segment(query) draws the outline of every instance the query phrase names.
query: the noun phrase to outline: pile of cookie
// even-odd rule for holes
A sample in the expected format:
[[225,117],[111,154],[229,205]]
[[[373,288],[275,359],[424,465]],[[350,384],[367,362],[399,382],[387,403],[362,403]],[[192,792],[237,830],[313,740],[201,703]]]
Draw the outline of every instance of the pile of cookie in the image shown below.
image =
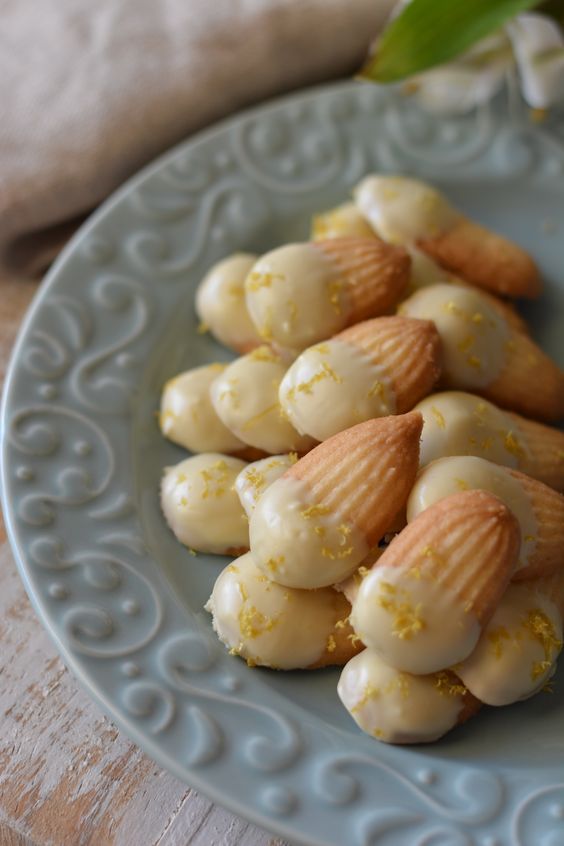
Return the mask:
[[361,729],[388,743],[432,742],[477,712],[483,703],[499,706],[529,697],[549,684],[562,644],[564,598],[564,433],[548,424],[564,417],[564,372],[532,341],[526,324],[506,297],[538,297],[541,285],[536,264],[520,247],[466,219],[433,187],[404,177],[368,176],[354,191],[354,201],[315,217],[309,243],[285,245],[262,256],[236,254],[213,267],[197,289],[196,309],[207,330],[240,356],[228,365],[213,363],[182,373],[164,386],[159,417],[162,434],[195,454],[163,472],[161,506],[171,530],[190,550],[230,555],[235,559],[220,573],[206,606],[219,639],[246,663],[281,670],[343,666],[337,692]]

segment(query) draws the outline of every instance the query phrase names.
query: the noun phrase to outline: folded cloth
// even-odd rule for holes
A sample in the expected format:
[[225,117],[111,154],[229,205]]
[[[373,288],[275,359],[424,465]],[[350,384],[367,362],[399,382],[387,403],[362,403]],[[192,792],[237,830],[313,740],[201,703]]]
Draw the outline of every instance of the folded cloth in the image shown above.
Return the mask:
[[190,133],[242,107],[290,89],[349,74],[357,68],[388,13],[393,0],[145,0],[2,0],[2,23],[0,27],[0,265],[27,272],[41,272],[80,219],[141,165]]

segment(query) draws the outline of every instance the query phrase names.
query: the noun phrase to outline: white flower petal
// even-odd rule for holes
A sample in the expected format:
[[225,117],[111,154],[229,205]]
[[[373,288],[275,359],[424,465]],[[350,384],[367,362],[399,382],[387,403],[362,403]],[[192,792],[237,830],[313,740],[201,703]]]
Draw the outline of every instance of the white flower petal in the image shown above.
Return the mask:
[[419,77],[414,81],[417,86],[415,96],[424,108],[437,114],[465,113],[478,105],[491,99],[503,84],[505,71],[499,72],[493,72],[489,70],[477,71],[464,68],[449,66],[445,66],[439,70],[433,71]]
[[514,63],[510,43],[504,33],[498,33],[481,41],[455,61],[415,77],[413,81],[417,87],[415,96],[425,108],[438,114],[463,113],[492,98],[502,86],[507,73]]
[[517,17],[506,29],[511,40],[520,75],[523,95],[528,104],[534,108],[545,109],[564,98],[564,34],[555,22],[541,14],[524,14]]

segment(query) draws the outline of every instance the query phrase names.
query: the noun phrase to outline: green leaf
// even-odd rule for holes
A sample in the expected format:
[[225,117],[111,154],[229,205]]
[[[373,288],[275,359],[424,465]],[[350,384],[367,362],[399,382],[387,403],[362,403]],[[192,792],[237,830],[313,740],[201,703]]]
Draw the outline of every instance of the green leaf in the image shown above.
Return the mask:
[[383,33],[375,53],[360,72],[360,77],[379,82],[394,82],[451,60],[478,41],[499,28],[512,17],[539,4],[540,0],[413,0]]

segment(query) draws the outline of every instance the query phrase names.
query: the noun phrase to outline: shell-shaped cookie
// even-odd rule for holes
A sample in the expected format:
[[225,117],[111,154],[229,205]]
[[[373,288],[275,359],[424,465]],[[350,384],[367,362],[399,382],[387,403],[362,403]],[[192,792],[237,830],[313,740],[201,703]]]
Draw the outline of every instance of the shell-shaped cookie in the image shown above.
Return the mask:
[[340,582],[333,585],[334,589],[344,594],[348,601],[352,604],[356,598],[361,584],[363,580],[369,573],[371,568],[384,552],[386,547],[384,546],[378,546],[369,552],[366,557],[352,575]]
[[[556,669],[556,661],[562,648],[562,613],[543,589],[544,585],[540,581],[510,585],[483,631],[476,647],[470,656],[456,666],[456,672],[473,694],[487,705],[502,706],[528,698],[544,687]],[[561,576],[559,595],[560,604],[563,597]],[[553,578],[551,588],[556,586]]]
[[540,275],[534,261],[522,248],[505,238],[473,222],[454,209],[443,194],[425,182],[406,177],[371,175],[363,179],[354,192],[356,205],[380,236],[396,244],[414,244],[442,266],[473,284],[504,296],[525,297],[537,297],[541,289]]
[[564,432],[500,409],[492,403],[476,395],[460,391],[447,391],[430,395],[414,407],[422,414],[424,421],[420,454],[421,467],[442,457],[472,455],[519,470],[560,491],[564,490]]
[[[411,257],[411,265],[410,282],[403,298],[409,297],[419,289],[438,284],[452,284],[464,287],[474,288],[476,286],[459,276],[454,275],[439,265],[429,256],[413,245],[405,245]],[[491,307],[504,317],[510,326],[517,331],[529,334],[529,327],[525,320],[519,313],[513,304],[487,291],[480,289],[482,295]]]
[[239,558],[223,570],[218,577],[206,609],[213,615],[213,626],[220,639],[233,654],[239,655],[251,664],[285,670],[342,665],[363,648],[348,624],[350,605],[344,596],[329,588],[312,591],[283,587],[271,581],[258,569],[250,553]]
[[552,573],[562,565],[564,557],[564,496],[538,481],[533,479],[518,471],[497,465],[482,458],[470,456],[456,456],[435,460],[421,471],[410,494],[407,509],[408,522],[412,522],[420,513],[440,500],[460,490],[485,490],[500,498],[514,514],[521,528],[521,546],[514,579],[528,579]]
[[[530,335],[530,329],[526,321],[517,310],[514,304],[484,290],[481,290],[481,295],[487,303],[503,317],[511,328],[516,331],[526,335]],[[457,279],[455,284],[459,284],[463,286],[466,284],[465,280]]]
[[512,416],[481,397],[463,391],[446,391],[430,395],[417,404],[416,409],[422,414],[424,421],[421,444],[420,457],[422,467],[438,459],[446,457],[471,455],[485,458],[496,463],[520,469],[522,457],[528,452],[523,433]]
[[238,438],[245,443],[271,454],[293,451],[304,452],[314,444],[313,439],[300,435],[282,413],[278,398],[279,385],[286,372],[287,364],[281,357],[265,345],[230,363],[211,385],[210,392],[211,400],[216,413],[225,426]]
[[564,568],[559,568],[551,574],[527,581],[522,584],[525,589],[533,590],[547,597],[557,608],[560,614],[564,617]]
[[419,289],[440,283],[453,284],[459,283],[459,280],[439,265],[431,258],[415,246],[411,244],[406,244],[405,247],[411,258],[410,280],[404,296],[409,296]]
[[329,337],[345,327],[360,320],[390,311],[398,301],[408,282],[410,259],[405,250],[391,246],[376,238],[339,238],[322,241],[290,244],[266,253],[255,263],[245,281],[246,303],[252,320],[262,339],[278,347],[298,351]]
[[226,369],[224,364],[214,363],[186,371],[171,379],[164,385],[158,419],[162,434],[173,442],[193,452],[211,452],[236,453],[246,450],[246,445],[233,434],[222,422],[216,413],[210,398],[210,385]]
[[529,254],[516,244],[476,223],[466,218],[460,218],[449,229],[434,236],[420,239],[417,245],[445,268],[462,276],[474,284],[503,296],[535,298],[540,295],[542,286],[538,268]]
[[353,605],[351,624],[365,645],[377,651],[386,662],[398,669],[417,674],[431,673],[452,665],[468,656],[477,643],[482,627],[492,615],[514,571],[519,548],[520,534],[518,523],[512,513],[499,499],[483,491],[468,491],[446,497],[423,512],[398,535],[363,580]]
[[485,388],[498,378],[505,365],[506,353],[505,347],[510,338],[510,329],[506,321],[487,301],[478,290],[463,286],[448,284],[439,284],[421,289],[401,304],[399,311],[403,316],[433,321],[441,338],[443,354],[443,372],[442,383],[448,387],[471,390],[481,394]]
[[368,734],[381,741],[394,744],[407,744],[431,742],[437,740],[457,725],[462,724],[479,710],[480,704],[452,672],[446,671],[428,675],[414,675],[400,671],[389,665],[373,650],[367,649],[349,661],[342,671],[337,688],[340,699],[359,727]]
[[394,316],[390,316],[359,323],[341,332],[336,338],[360,349],[375,363],[382,367],[389,376],[394,394],[396,413],[402,414],[412,409],[422,396],[430,392],[441,374],[441,347],[439,335],[432,321],[424,321]]
[[288,453],[279,455],[273,455],[250,463],[240,472],[235,481],[235,489],[249,520],[259,499],[269,486],[280,477],[297,461],[298,457],[296,453]]
[[280,385],[279,397],[282,408],[296,429],[321,441],[360,422],[373,418],[408,412],[418,400],[431,390],[440,373],[440,340],[432,322],[396,317],[381,317],[354,325],[333,338],[305,350],[289,368]]
[[336,238],[350,237],[359,238],[377,238],[374,231],[353,202],[348,202],[314,216],[311,225],[311,240],[315,241]]
[[334,584],[350,575],[390,527],[406,501],[417,471],[421,419],[419,414],[410,414],[371,420],[337,434],[318,446],[290,468],[284,475],[270,486],[259,500],[250,521],[251,548],[257,564],[266,575],[280,583],[294,587],[313,588]]
[[532,339],[523,333],[512,331],[505,345],[505,355],[503,366],[496,379],[484,388],[483,394],[501,406],[526,416],[549,422],[558,420],[564,417],[564,371],[547,355],[538,346]]
[[528,475],[539,480],[559,491],[564,493],[564,432],[560,430],[525,418],[510,412],[506,413],[512,424],[512,431],[516,433],[516,438],[522,439],[523,447],[519,456],[519,469]]
[[350,325],[374,316],[385,314],[394,308],[408,284],[411,261],[408,253],[402,247],[395,247],[377,238],[366,239],[342,238],[316,242],[317,249],[327,257],[338,274],[345,280],[346,292],[350,309],[350,316],[345,325]]
[[422,181],[407,177],[374,174],[364,177],[354,191],[354,202],[379,236],[390,243],[419,246],[420,241],[435,237],[449,230],[461,219],[461,215],[456,211],[439,191]]
[[235,480],[246,464],[242,461],[232,457],[215,453],[205,453],[189,458],[172,467],[166,468],[162,479],[160,495],[161,507],[168,524],[179,541],[194,550],[213,553],[235,555],[247,550],[249,545],[248,521],[234,488]]
[[215,264],[208,272],[197,289],[195,301],[197,314],[202,322],[202,326],[210,331],[218,341],[240,353],[245,353],[260,345],[262,342],[249,316],[245,302],[244,281],[257,258],[255,254],[237,253]]
[[532,417],[550,421],[564,416],[564,373],[528,336],[515,330],[479,291],[457,285],[435,285],[419,291],[400,305],[401,314],[410,317],[433,320],[441,338],[443,353],[443,371],[442,384],[446,387],[468,390],[486,397],[500,406]]
[[514,576],[514,580],[520,580],[546,576],[564,568],[564,496],[546,485],[520,472],[508,469],[507,473],[511,475],[520,486],[530,502],[537,524],[537,532],[534,541],[534,550],[529,559],[528,564],[518,569]]

